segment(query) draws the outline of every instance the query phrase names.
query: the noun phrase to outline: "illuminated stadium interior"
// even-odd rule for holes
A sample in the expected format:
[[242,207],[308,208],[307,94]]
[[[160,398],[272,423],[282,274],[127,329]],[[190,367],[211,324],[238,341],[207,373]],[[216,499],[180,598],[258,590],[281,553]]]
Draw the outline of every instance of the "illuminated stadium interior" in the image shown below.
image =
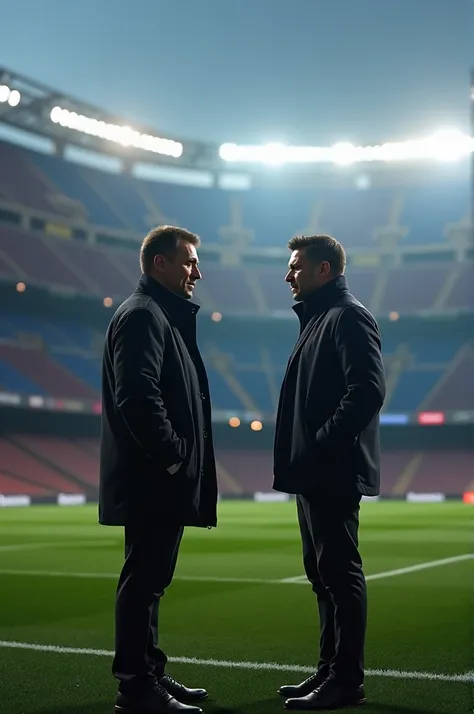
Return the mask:
[[[424,138],[358,148],[342,144],[324,148],[268,145],[264,147],[212,146],[160,135],[147,127],[133,128],[112,116],[8,70],[0,70],[0,275],[3,300],[0,315],[0,400],[10,416],[13,408],[45,411],[51,420],[59,411],[96,418],[100,411],[100,369],[103,334],[112,310],[132,291],[139,277],[137,250],[142,236],[154,225],[168,222],[190,227],[202,237],[201,264],[204,278],[195,295],[201,307],[200,345],[208,367],[218,439],[222,433],[222,473],[232,474],[233,492],[248,492],[239,463],[247,458],[236,438],[268,449],[283,371],[297,330],[284,277],[286,271],[287,241],[293,234],[324,232],[337,236],[347,248],[349,287],[381,322],[388,389],[381,420],[388,434],[406,427],[474,424],[474,347],[468,336],[474,309],[471,166],[474,140],[453,130],[439,130]],[[19,456],[34,458],[45,448],[51,456],[76,445],[19,440],[18,434],[7,434],[1,444],[9,473],[24,475]],[[406,470],[405,457],[390,449],[382,488],[386,494],[399,494]],[[452,490],[460,494],[468,485],[468,456],[460,449]],[[429,454],[417,461],[410,484],[434,478]],[[268,450],[263,452],[262,489],[267,488],[271,469]],[[98,455],[96,442],[82,455],[88,463]],[[229,448],[240,455],[224,467]],[[49,460],[54,473],[57,456]],[[404,449],[409,463],[413,453]]]

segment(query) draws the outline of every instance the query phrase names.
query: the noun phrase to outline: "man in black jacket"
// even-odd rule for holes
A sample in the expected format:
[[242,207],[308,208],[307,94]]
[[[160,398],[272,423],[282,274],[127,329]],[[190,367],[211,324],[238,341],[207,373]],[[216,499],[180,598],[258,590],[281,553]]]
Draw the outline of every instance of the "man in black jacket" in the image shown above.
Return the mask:
[[299,685],[281,687],[278,692],[287,698],[285,708],[303,710],[332,709],[365,702],[364,681],[364,647],[367,612],[366,586],[358,546],[359,508],[362,495],[373,496],[379,494],[379,414],[385,398],[385,381],[379,331],[373,316],[349,291],[344,275],[346,260],[343,247],[330,236],[317,235],[308,237],[295,237],[288,243],[291,254],[287,279],[297,303],[293,308],[300,320],[300,334],[289,361],[282,385],[277,417],[274,451],[274,490],[296,495],[305,571],[317,597],[320,620],[320,654],[317,672]]
[[125,560],[118,584],[116,598],[114,675],[119,681],[116,712],[153,714],[179,712],[197,714],[202,711],[198,706],[184,703],[197,701],[207,696],[205,689],[189,689],[165,673],[167,658],[158,643],[158,611],[160,599],[173,577],[184,526],[213,527],[217,525],[217,480],[212,437],[209,387],[205,369],[196,341],[196,317],[199,307],[191,301],[195,284],[200,277],[196,247],[201,243],[196,235],[172,226],[161,226],[151,231],[143,241],[140,254],[142,276],[135,291],[115,312],[107,332],[103,360],[103,395],[99,520],[102,525],[124,526]]

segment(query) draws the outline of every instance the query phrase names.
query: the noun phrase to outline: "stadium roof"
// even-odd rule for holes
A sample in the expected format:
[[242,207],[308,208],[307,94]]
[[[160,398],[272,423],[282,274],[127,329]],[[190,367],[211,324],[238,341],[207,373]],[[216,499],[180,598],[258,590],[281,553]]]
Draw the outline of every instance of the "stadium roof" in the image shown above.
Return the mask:
[[[279,182],[279,174],[275,168],[284,166],[285,181],[294,178],[298,182],[318,177],[357,180],[363,171],[384,182],[384,174],[391,180],[402,171],[404,180],[410,178],[428,180],[427,162],[447,167],[474,156],[474,139],[452,129],[442,130],[427,137],[400,142],[387,142],[364,147],[357,147],[342,142],[330,147],[285,146],[271,143],[264,146],[239,146],[232,144],[219,145],[162,135],[152,128],[134,123],[133,127],[124,119],[8,69],[0,68],[0,124],[50,140],[56,153],[62,155],[68,145],[121,159],[126,170],[135,164],[144,164],[205,171],[215,174],[226,172],[251,174],[254,186],[259,180]],[[474,95],[471,87],[471,103],[474,108]]]
[[220,162],[218,145],[212,146],[200,142],[179,140],[173,137],[157,135],[156,130],[143,126],[130,128],[124,119],[89,104],[8,69],[0,68],[0,85],[21,94],[18,103],[16,93],[12,102],[4,89],[4,102],[0,101],[0,122],[54,140],[60,153],[64,144],[72,144],[133,161],[149,161],[175,165],[177,157],[181,166],[196,168],[216,168]]

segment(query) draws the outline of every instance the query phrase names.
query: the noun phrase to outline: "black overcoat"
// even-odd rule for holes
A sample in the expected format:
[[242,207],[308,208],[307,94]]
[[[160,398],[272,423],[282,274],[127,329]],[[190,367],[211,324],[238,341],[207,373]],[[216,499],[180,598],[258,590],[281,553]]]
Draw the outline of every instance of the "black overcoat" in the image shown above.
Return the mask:
[[[103,358],[102,385],[102,422],[99,501],[99,522],[104,525],[122,525],[139,521],[209,527],[217,525],[217,484],[211,421],[211,410],[208,380],[196,340],[196,317],[199,306],[169,291],[149,276],[142,275],[134,293],[118,307],[107,330]],[[172,475],[167,469],[180,462],[180,469]]]
[[379,417],[385,396],[385,378],[381,350],[381,339],[376,321],[369,311],[351,294],[345,277],[341,275],[314,292],[309,300],[303,301],[292,307],[300,319],[300,335],[289,361],[282,385],[277,414],[274,447],[274,490],[293,494],[323,493],[329,491],[343,493],[345,489],[355,490],[364,495],[378,495],[380,486]]

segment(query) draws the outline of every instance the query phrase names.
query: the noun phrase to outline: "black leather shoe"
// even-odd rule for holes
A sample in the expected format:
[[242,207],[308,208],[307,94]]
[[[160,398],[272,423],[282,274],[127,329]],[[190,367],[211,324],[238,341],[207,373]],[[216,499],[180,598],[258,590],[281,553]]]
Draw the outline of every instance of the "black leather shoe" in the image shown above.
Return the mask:
[[363,685],[356,687],[348,687],[339,683],[334,679],[329,677],[316,689],[308,695],[298,698],[291,698],[285,701],[284,705],[287,709],[304,711],[317,710],[331,710],[354,706],[359,706],[366,703],[365,693]]
[[202,688],[189,688],[184,685],[167,674],[165,674],[158,678],[159,684],[165,688],[167,692],[179,701],[186,702],[200,701],[208,697],[208,692]]
[[118,692],[115,705],[115,714],[203,714],[203,710],[196,706],[191,706],[180,702],[170,694],[164,687],[157,683],[151,688],[135,692]]
[[290,697],[302,697],[312,692],[324,682],[328,675],[320,672],[316,672],[302,682],[296,685],[282,685],[277,691],[281,696]]

